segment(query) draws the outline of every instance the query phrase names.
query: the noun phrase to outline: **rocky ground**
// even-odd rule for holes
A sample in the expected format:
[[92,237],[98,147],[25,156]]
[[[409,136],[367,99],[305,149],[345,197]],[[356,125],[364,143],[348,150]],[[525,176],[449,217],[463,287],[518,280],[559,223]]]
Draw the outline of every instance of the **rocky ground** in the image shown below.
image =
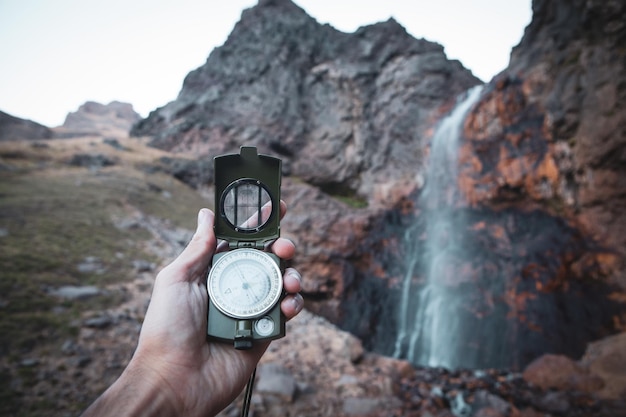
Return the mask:
[[[2,293],[0,297],[2,344],[0,351],[0,415],[39,416],[76,416],[119,376],[133,351],[149,299],[153,280],[160,267],[176,256],[190,238],[197,205],[212,205],[205,191],[192,189],[175,180],[182,157],[148,147],[139,139],[96,136],[42,142],[3,142],[0,146],[0,221],[0,258]],[[492,369],[462,370],[416,367],[405,361],[384,357],[365,350],[361,340],[306,309],[288,324],[287,337],[273,343],[259,365],[257,381],[252,403],[252,416],[395,416],[454,417],[626,416],[626,333],[591,344],[579,362],[559,355],[547,355],[530,364],[523,373]],[[81,230],[90,238],[80,242],[76,256],[43,243],[65,233],[69,239],[54,243],[62,247],[79,238]],[[222,412],[222,417],[239,415],[241,398]],[[22,264],[45,263],[39,270],[16,268]],[[9,322],[23,326],[29,337],[16,332]],[[43,322],[33,332],[27,325],[38,319]],[[110,248],[108,239],[121,241],[123,245]],[[61,260],[42,257],[46,249]],[[96,217],[81,217],[87,211]],[[111,228],[116,234],[105,234]],[[56,222],[44,223],[41,218]]]
[[[405,361],[387,358],[364,350],[361,340],[306,310],[288,324],[288,336],[273,343],[260,364],[252,408],[255,416],[590,416],[626,416],[626,404],[618,398],[623,394],[626,365],[623,336],[609,347],[597,348],[589,360],[578,363],[564,357],[548,358],[523,375],[503,370],[464,370],[452,371],[430,368],[415,368]],[[178,226],[162,217],[133,207],[111,217],[116,229],[148,234],[139,242],[144,258],[126,259],[132,266],[127,279],[102,285],[98,283],[46,286],[44,294],[54,300],[49,308],[52,313],[72,318],[65,324],[70,330],[62,338],[54,328],[44,328],[38,333],[37,343],[3,355],[0,359],[3,381],[3,411],[6,415],[45,416],[75,416],[117,378],[132,354],[150,296],[153,279],[160,266],[177,256],[191,236],[191,228]],[[81,159],[87,166],[82,177],[86,182],[90,172],[98,178],[107,178],[106,172],[120,166],[119,155],[126,153],[137,156],[140,144],[120,140],[114,148],[100,139],[77,139],[37,151],[53,154],[61,152],[64,163],[76,160],[70,155],[87,154],[92,156]],[[102,276],[109,267],[105,259],[86,255],[75,266],[80,273]],[[222,412],[224,416],[238,415],[241,399]],[[4,239],[10,238],[13,229],[6,227]],[[2,301],[5,311],[11,306],[11,299]],[[111,166],[100,164],[102,160],[118,161]],[[175,190],[159,191],[159,199]],[[106,296],[109,304],[94,302]],[[10,161],[13,167],[19,166],[15,156]],[[602,390],[608,386],[616,388],[608,393]],[[84,153],[85,147],[99,152]],[[68,309],[74,311],[73,316],[66,315]]]
[[[387,358],[365,351],[357,338],[340,330],[325,320],[305,310],[288,325],[288,336],[273,343],[259,365],[251,415],[262,416],[490,416],[529,416],[626,416],[626,403],[623,399],[600,399],[590,388],[604,387],[605,383],[596,377],[590,384],[573,389],[571,375],[562,375],[564,379],[550,388],[550,375],[524,375],[503,370],[464,370],[452,371],[435,368],[416,368],[405,361]],[[46,410],[31,410],[31,415],[63,416],[75,415],[109,385],[121,372],[133,351],[149,297],[155,270],[149,265],[144,265],[133,282],[111,286],[100,291],[121,292],[126,300],[116,307],[104,310],[86,311],[74,325],[78,327],[78,337],[66,339],[59,347],[43,352],[36,350],[21,360],[11,383],[12,394],[20,397],[23,404],[48,403]],[[155,236],[155,248],[171,257],[180,250],[179,240],[170,241],[162,236]],[[222,416],[236,416],[240,413],[241,398],[222,412]],[[64,297],[76,296],[88,303],[88,295],[71,295],[67,288]],[[172,230],[171,235],[189,236],[190,231]],[[29,385],[19,374],[30,372]],[[560,363],[570,364],[575,362],[564,359]],[[551,369],[548,363],[541,369]]]

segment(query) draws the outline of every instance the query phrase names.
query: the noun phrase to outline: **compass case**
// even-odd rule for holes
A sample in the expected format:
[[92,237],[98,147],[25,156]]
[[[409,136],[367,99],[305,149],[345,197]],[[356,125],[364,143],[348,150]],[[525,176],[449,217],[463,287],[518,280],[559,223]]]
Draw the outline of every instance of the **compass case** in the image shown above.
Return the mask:
[[[214,171],[216,215],[214,228],[216,237],[228,242],[231,252],[241,249],[254,249],[263,250],[266,245],[280,236],[280,207],[281,159],[270,156],[258,154],[256,147],[241,147],[239,154],[220,155],[214,158]],[[225,342],[232,342],[237,349],[250,349],[256,340],[270,340],[285,336],[285,319],[280,309],[280,302],[284,297],[284,293],[272,308],[258,317],[246,318],[235,317],[221,311],[209,297],[207,337]],[[280,259],[272,253],[265,253],[271,257],[282,272]],[[229,252],[215,254],[212,260],[214,264]],[[213,279],[212,268],[207,280]]]

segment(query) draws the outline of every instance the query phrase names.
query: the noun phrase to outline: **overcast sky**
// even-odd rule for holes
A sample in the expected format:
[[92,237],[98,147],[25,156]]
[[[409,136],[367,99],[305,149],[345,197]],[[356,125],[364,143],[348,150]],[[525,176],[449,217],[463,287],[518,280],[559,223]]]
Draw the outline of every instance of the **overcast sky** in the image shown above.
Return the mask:
[[[51,127],[62,124],[66,115],[88,100],[106,103],[115,100],[131,103],[142,116],[176,98],[186,74],[203,64],[211,51],[224,43],[244,9],[255,5],[257,0],[122,0],[90,1],[82,0],[0,0],[0,110],[19,117],[33,120]],[[459,60],[483,81],[488,81],[508,65],[511,48],[518,44],[531,18],[531,0],[294,0],[320,23],[327,23],[344,32],[352,32],[361,26],[394,18],[414,36],[436,42],[444,46],[447,58]]]

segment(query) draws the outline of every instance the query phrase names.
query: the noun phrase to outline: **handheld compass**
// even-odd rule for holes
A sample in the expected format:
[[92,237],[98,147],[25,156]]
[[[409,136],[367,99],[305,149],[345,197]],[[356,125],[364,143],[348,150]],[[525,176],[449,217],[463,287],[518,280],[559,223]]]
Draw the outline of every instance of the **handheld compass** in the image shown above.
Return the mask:
[[215,226],[216,238],[228,241],[230,251],[215,254],[207,282],[209,301],[207,335],[212,338],[233,343],[236,349],[250,349],[255,340],[268,340],[285,336],[285,320],[280,310],[280,301],[283,296],[283,281],[279,257],[264,250],[267,244],[280,236],[280,206],[281,160],[267,155],[258,155],[256,147],[241,147],[240,154],[223,155],[214,158],[215,180],[215,200],[218,205]]

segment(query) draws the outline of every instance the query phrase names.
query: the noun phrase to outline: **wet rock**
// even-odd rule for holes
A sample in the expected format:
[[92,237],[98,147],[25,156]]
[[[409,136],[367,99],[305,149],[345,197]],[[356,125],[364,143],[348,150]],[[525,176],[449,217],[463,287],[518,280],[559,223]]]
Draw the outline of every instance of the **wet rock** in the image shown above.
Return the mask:
[[511,408],[511,406],[508,401],[505,400],[496,395],[484,390],[481,390],[475,393],[474,401],[474,407],[477,409],[487,409],[492,410],[499,415],[503,416],[508,415]]
[[457,417],[469,417],[472,412],[472,406],[466,402],[463,393],[457,393],[457,395],[453,396],[450,402],[450,409],[453,414]]

